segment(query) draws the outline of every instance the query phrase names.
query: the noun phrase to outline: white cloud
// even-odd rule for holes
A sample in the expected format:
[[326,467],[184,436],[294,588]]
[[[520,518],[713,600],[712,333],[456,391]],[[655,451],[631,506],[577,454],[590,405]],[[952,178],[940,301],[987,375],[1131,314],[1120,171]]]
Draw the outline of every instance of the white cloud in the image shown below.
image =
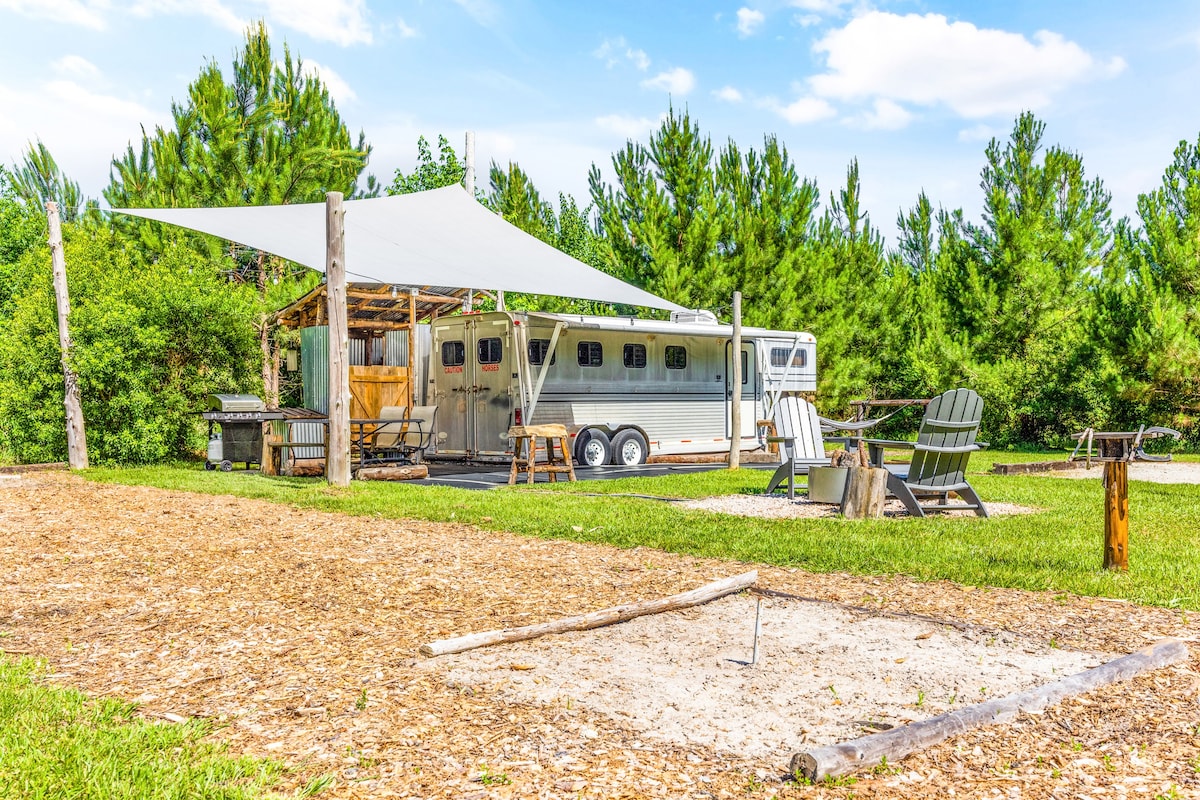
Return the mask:
[[765,15],[760,11],[745,7],[737,9],[737,30],[741,36],[746,37],[753,35],[762,26],[765,21]]
[[129,13],[139,17],[148,17],[162,14],[171,15],[198,15],[209,19],[221,27],[236,33],[243,33],[250,24],[250,19],[240,17],[231,9],[218,0],[136,0],[129,8]]
[[100,77],[100,71],[94,64],[80,56],[74,55],[67,55],[51,63],[52,69],[60,75],[85,80],[94,80]]
[[371,28],[367,21],[365,0],[256,0],[267,8],[268,17],[272,22],[308,35],[317,40],[329,41],[342,46],[371,43],[373,38]]
[[341,106],[357,99],[357,95],[347,82],[332,69],[313,61],[304,60],[301,74],[318,78],[327,88],[331,97],[337,105]]
[[0,9],[11,11],[28,17],[52,20],[56,22],[80,26],[103,31],[108,27],[105,15],[111,8],[110,0],[0,0]]
[[766,108],[772,111],[793,125],[801,125],[835,117],[837,113],[833,106],[824,99],[811,97],[800,98],[789,104],[785,105],[774,99],[769,98],[761,104]]
[[982,123],[959,131],[957,138],[959,142],[989,142],[991,139],[1003,136],[1005,132],[999,128]]
[[395,29],[400,37],[405,39],[418,37],[418,31],[414,28],[407,24],[405,20],[397,17],[394,23]]
[[813,46],[816,52],[827,54],[827,71],[808,80],[816,96],[850,102],[877,98],[928,106],[944,104],[963,117],[977,118],[1043,108],[1050,104],[1055,93],[1089,78],[1114,74],[1122,70],[1125,63],[1118,59],[1103,64],[1061,35],[1043,30],[1035,34],[1032,41],[1022,35],[994,29],[982,29],[965,22],[949,22],[945,16],[934,14],[901,16],[872,10],[850,21],[845,27],[831,32]]
[[684,96],[691,92],[695,85],[695,78],[692,72],[682,67],[679,67],[665,71],[640,83],[644,88],[657,89],[665,91],[673,95]]
[[501,16],[500,7],[492,0],[452,0],[462,9],[478,24],[486,28],[491,27],[498,22]]
[[598,117],[594,120],[596,125],[605,130],[615,133],[627,139],[636,139],[651,131],[659,124],[659,120],[645,117],[634,117],[615,114]]
[[906,127],[913,118],[912,114],[894,101],[884,98],[875,99],[873,110],[864,114],[859,121],[866,129],[898,130]]
[[739,90],[732,86],[726,86],[712,92],[712,95],[716,98],[723,101],[733,103],[739,103],[744,99],[742,94]]
[[59,165],[70,178],[79,182],[86,196],[97,197],[108,182],[109,166],[113,157],[122,153],[131,141],[140,141],[142,124],[151,132],[156,125],[169,125],[169,113],[157,112],[124,97],[90,90],[71,80],[57,79],[31,85],[0,85],[0,107],[6,110],[0,117],[0,163],[9,164],[21,159],[29,143],[41,139],[51,151]]
[[640,71],[645,71],[649,66],[651,62],[644,50],[633,48],[622,36],[609,39],[605,39],[597,49],[592,52],[593,56],[605,62],[605,66],[610,69],[623,61],[627,61]]

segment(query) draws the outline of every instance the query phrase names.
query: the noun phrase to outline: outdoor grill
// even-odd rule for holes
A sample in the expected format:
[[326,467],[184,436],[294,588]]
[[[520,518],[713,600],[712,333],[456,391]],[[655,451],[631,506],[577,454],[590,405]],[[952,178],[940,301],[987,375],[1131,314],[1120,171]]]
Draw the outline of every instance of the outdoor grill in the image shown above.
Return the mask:
[[[258,396],[246,394],[214,394],[209,397],[208,410],[202,412],[202,417],[208,421],[208,448],[205,468],[211,470],[220,467],[222,471],[230,471],[234,462],[243,462],[248,469],[252,463],[261,465],[263,444],[263,421],[284,419],[284,414],[277,410],[269,411]],[[214,425],[220,425],[220,432],[214,432]]]

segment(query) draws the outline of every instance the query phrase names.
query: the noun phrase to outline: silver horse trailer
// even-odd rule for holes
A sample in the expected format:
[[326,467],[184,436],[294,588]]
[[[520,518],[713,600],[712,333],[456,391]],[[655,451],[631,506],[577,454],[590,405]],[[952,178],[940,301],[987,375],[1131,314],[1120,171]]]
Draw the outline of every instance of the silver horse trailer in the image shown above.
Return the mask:
[[[437,453],[441,456],[485,459],[510,457],[512,448],[506,432],[514,424],[564,423],[572,439],[576,461],[587,465],[644,463],[648,456],[728,451],[733,433],[730,421],[732,328],[706,312],[677,313],[668,321],[523,312],[490,312],[437,319],[431,323],[432,346],[428,388],[439,409]],[[816,391],[815,340],[810,333],[744,328],[741,351],[742,381],[741,429],[737,435],[746,450],[761,445],[756,420],[767,419],[780,394]]]

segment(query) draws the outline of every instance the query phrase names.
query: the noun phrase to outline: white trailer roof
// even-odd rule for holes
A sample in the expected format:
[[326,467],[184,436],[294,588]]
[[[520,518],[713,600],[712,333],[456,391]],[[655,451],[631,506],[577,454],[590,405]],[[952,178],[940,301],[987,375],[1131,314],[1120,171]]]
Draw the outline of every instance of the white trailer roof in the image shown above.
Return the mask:
[[[562,322],[569,328],[615,331],[633,331],[641,333],[684,334],[693,336],[732,337],[732,325],[701,322],[684,322],[618,317],[558,314],[531,312],[526,315],[532,320],[545,320],[551,323]],[[742,338],[771,338],[791,341],[798,339],[802,342],[815,342],[815,337],[809,332],[783,331],[752,327],[742,327]]]
[[[470,197],[457,185],[423,192],[344,202],[345,252],[348,280],[397,285],[430,285],[500,290],[586,299],[679,311],[683,307],[616,279],[577,260],[517,228]],[[325,203],[293,205],[170,209],[112,209],[119,213],[151,219],[203,232],[261,250],[323,272],[326,265]]]

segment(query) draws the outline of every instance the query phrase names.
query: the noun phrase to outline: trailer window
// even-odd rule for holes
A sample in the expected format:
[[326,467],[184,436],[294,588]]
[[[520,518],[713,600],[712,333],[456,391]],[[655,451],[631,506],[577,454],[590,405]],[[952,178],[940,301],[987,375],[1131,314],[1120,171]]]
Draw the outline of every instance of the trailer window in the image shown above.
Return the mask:
[[672,346],[668,345],[665,349],[665,364],[667,369],[681,370],[686,368],[687,364],[687,352],[685,347],[681,346]]
[[645,368],[647,364],[647,353],[646,346],[642,344],[625,344],[623,350],[623,360],[625,368],[641,369]]
[[498,337],[490,337],[478,340],[477,347],[477,358],[479,364],[497,364],[501,362],[503,355],[502,339]]
[[447,367],[458,366],[462,366],[465,362],[465,346],[463,341],[447,341],[442,343],[441,352],[441,357],[442,365]]
[[741,370],[741,383],[745,386],[748,382],[748,375],[749,369],[748,358],[749,354],[744,350],[740,352]]
[[[549,351],[550,339],[530,339],[528,347],[528,353],[530,364],[535,366],[543,364]],[[556,361],[556,354],[552,354],[550,360],[550,364],[554,365]]]
[[[791,348],[772,348],[770,354],[770,362],[772,367],[784,367],[788,366],[788,358],[792,351]],[[802,348],[798,348],[792,358],[791,366],[802,368],[806,366],[806,351]]]
[[602,365],[603,361],[603,350],[601,342],[589,342],[585,341],[579,343],[577,349],[578,364],[581,366],[594,367],[598,367]]

